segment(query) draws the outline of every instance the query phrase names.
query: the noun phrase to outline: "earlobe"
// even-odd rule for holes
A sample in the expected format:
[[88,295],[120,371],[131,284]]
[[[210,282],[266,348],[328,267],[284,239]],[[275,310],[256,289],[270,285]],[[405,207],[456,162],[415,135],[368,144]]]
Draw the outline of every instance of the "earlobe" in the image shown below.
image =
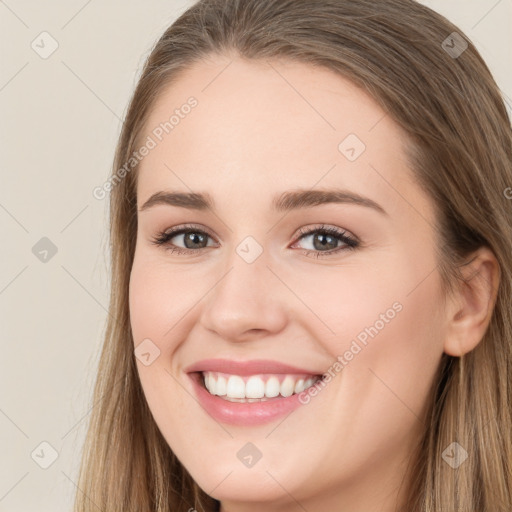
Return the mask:
[[444,350],[447,354],[459,357],[473,350],[483,338],[491,319],[497,295],[500,276],[499,264],[493,252],[488,247],[482,247],[472,255],[470,262],[461,269],[465,282],[461,282],[457,292],[447,306],[447,327],[444,344]]

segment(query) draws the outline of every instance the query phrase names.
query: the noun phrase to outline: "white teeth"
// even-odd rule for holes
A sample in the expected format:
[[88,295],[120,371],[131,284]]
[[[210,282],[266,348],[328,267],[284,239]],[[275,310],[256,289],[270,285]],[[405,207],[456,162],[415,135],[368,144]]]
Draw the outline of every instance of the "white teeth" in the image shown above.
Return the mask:
[[280,392],[282,396],[287,397],[292,395],[294,391],[295,384],[295,380],[294,378],[290,376],[286,376],[282,383],[281,384]]
[[220,396],[225,395],[226,395],[227,386],[227,382],[226,380],[223,376],[219,376],[215,384],[215,379],[213,375],[211,375],[210,378],[210,382],[212,386],[215,385],[216,394]]
[[222,374],[208,371],[203,373],[204,383],[207,389],[211,394],[221,396],[226,399],[232,401],[246,401],[250,402],[261,401],[279,396],[286,397],[299,393],[311,386],[320,378],[312,377],[307,378],[298,376],[286,375],[280,384],[278,376],[272,375],[254,375],[245,380],[242,376]]
[[256,398],[261,398],[265,396],[265,384],[261,378],[254,376],[250,377],[245,386],[245,397],[253,399]]
[[271,376],[266,383],[265,388],[265,396],[269,397],[269,398],[278,396],[280,392],[280,384],[278,378],[274,376]]
[[305,383],[304,379],[300,379],[295,383],[294,393],[298,393],[302,392],[305,388],[304,383]]
[[241,376],[230,375],[227,385],[226,394],[228,397],[237,398],[245,398],[245,384]]

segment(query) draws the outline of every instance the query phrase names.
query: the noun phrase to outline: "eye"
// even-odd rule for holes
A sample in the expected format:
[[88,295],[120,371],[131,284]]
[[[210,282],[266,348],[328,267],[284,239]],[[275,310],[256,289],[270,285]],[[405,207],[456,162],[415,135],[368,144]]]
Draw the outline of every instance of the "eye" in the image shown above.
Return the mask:
[[[184,254],[189,254],[204,248],[207,247],[208,238],[213,238],[210,233],[193,225],[183,225],[160,233],[153,239],[150,241],[158,246],[164,246],[169,245],[165,248],[173,253]],[[175,238],[186,246],[184,247],[177,246],[170,241]]]
[[[307,256],[319,258],[336,254],[344,250],[351,250],[357,248],[360,243],[356,238],[348,234],[342,229],[322,224],[311,228],[301,228],[298,233],[299,240],[308,240],[312,245],[312,249],[305,249],[304,251]],[[150,241],[158,246],[167,246],[165,249],[178,254],[193,254],[209,246],[208,241],[209,238],[215,238],[207,230],[190,224],[180,226],[158,233],[156,237]],[[177,246],[176,243],[184,244],[184,247]],[[175,238],[176,242],[170,243]]]
[[[312,257],[327,257],[345,250],[352,250],[358,247],[360,243],[355,237],[347,234],[347,232],[339,228],[328,226],[322,225],[311,228],[301,228],[299,231],[299,240],[308,240],[313,249],[305,249],[305,255]],[[341,246],[338,246],[339,242],[341,242]]]

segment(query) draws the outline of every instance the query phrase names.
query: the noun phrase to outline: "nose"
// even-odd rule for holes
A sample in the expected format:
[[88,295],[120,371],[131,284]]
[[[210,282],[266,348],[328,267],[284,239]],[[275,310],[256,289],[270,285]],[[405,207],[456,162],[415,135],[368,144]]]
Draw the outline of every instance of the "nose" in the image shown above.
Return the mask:
[[267,266],[267,259],[262,255],[254,262],[248,263],[236,254],[229,260],[228,267],[216,277],[214,286],[204,299],[200,322],[203,327],[223,339],[231,341],[245,341],[260,337],[267,337],[280,332],[285,326],[288,320],[288,312],[287,305],[290,301],[286,299],[284,286],[275,275]]

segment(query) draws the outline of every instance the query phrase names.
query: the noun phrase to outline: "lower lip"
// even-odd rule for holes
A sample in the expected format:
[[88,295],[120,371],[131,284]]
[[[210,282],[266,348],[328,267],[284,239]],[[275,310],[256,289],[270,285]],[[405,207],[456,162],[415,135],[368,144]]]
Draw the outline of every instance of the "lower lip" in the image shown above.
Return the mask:
[[290,413],[294,410],[303,405],[299,400],[299,394],[294,394],[288,397],[275,398],[260,402],[231,402],[209,393],[202,383],[204,378],[200,372],[195,372],[189,374],[193,383],[198,400],[207,413],[215,419],[221,422],[237,425],[247,426],[263,424],[271,421]]

